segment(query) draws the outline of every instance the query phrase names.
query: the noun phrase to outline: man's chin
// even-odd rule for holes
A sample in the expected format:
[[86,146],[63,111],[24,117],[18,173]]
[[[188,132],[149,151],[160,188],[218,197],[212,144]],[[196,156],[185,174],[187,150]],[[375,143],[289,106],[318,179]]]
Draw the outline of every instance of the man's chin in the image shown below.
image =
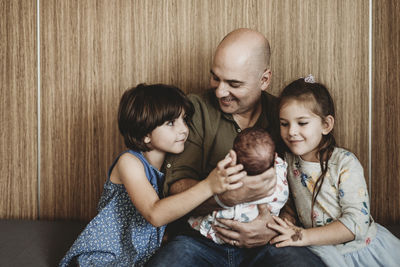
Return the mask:
[[230,104],[225,104],[220,102],[222,101],[219,101],[219,106],[221,110],[225,113],[230,114],[234,113],[236,109],[235,109],[234,105]]
[[231,114],[235,113],[235,110],[234,109],[230,107],[222,106],[220,104],[220,107],[221,111],[227,114]]

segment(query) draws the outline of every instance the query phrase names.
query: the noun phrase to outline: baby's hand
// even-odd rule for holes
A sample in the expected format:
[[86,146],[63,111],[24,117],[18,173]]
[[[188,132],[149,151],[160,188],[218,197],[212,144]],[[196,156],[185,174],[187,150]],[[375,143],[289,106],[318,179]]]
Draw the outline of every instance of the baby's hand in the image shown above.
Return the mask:
[[304,246],[304,229],[296,226],[293,223],[286,219],[283,220],[277,216],[273,216],[273,218],[277,224],[270,223],[269,222],[267,226],[271,229],[275,230],[277,232],[281,234],[274,238],[269,242],[272,244],[276,244],[276,247],[295,246]]
[[246,176],[246,172],[241,170],[243,169],[243,165],[239,164],[240,165],[232,165],[233,160],[231,156],[231,151],[230,154],[218,163],[216,168],[213,170],[207,178],[209,181],[213,194],[219,194],[224,192],[228,190],[232,190],[242,187],[242,182],[238,181]]

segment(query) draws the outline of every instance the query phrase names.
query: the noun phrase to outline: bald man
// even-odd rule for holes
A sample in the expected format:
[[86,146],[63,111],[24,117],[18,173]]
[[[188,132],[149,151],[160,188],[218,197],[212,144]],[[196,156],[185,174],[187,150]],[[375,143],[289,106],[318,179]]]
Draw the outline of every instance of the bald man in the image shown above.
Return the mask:
[[[182,192],[217,171],[216,165],[229,153],[236,135],[244,129],[255,126],[266,129],[271,135],[279,152],[281,141],[279,135],[279,122],[276,108],[277,98],[267,92],[271,80],[270,59],[270,48],[267,39],[259,32],[249,29],[238,29],[226,35],[216,49],[211,70],[210,89],[200,96],[196,95],[189,96],[195,108],[195,113],[189,126],[190,132],[184,151],[180,154],[167,157],[165,167],[166,178],[164,192],[170,194]],[[218,236],[227,244],[217,244],[190,228],[185,217],[176,223],[173,228],[178,229],[175,237],[158,251],[149,262],[148,266],[248,266],[324,266],[321,260],[304,247],[293,247],[277,248],[267,243],[276,233],[265,225],[273,221],[265,205],[259,205],[259,215],[255,220],[245,223],[232,220],[219,220],[226,228],[214,226]],[[269,182],[277,180],[270,177],[276,175],[273,167],[257,176],[246,176],[242,177],[243,186],[237,190],[229,191],[211,198],[196,209],[191,215],[204,215],[216,210],[267,197],[271,192],[266,191]],[[243,175],[235,166],[230,166],[225,170],[228,175]]]

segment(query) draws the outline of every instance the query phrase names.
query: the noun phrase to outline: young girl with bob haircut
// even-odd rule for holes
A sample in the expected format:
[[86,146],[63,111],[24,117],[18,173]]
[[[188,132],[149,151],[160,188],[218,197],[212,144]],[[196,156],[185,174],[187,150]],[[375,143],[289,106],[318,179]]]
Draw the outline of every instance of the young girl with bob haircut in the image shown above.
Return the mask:
[[119,155],[109,169],[108,176],[98,207],[98,214],[85,228],[60,263],[60,267],[77,263],[81,266],[142,266],[155,252],[160,247],[166,224],[173,221],[189,212],[213,195],[238,188],[243,184],[239,181],[245,174],[240,166],[230,167],[231,158],[228,157],[219,162],[216,171],[205,180],[186,191],[182,193],[161,199],[164,175],[160,170],[163,164],[166,153],[181,153],[184,149],[184,145],[189,133],[186,121],[193,114],[193,106],[184,93],[178,88],[161,84],[151,85],[140,84],[136,87],[128,90],[123,94],[119,107],[118,119],[119,129],[123,137],[128,150]]
[[333,133],[335,114],[333,101],[328,91],[324,85],[315,82],[312,76],[296,80],[289,84],[282,92],[280,96],[279,111],[281,136],[291,152],[285,155],[288,165],[287,177],[302,227],[297,227],[292,222],[273,216],[277,224],[267,224],[280,234],[269,242],[279,247],[292,246],[308,246],[315,253],[329,266],[397,266],[400,262],[400,241],[382,226],[374,222],[370,214],[369,197],[362,166],[354,154],[342,148],[337,147]]

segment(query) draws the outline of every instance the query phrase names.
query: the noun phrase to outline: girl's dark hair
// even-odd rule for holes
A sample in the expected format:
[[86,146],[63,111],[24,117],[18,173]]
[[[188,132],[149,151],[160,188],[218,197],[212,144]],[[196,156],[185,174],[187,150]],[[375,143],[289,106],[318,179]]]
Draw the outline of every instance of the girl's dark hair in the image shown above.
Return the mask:
[[[335,118],[334,102],[328,90],[323,84],[306,82],[302,78],[294,81],[284,88],[279,99],[279,110],[288,100],[295,100],[306,104],[310,107],[312,112],[320,117],[324,122],[328,114]],[[328,162],[336,145],[336,142],[332,130],[327,135],[323,135],[321,141],[318,146],[318,156],[321,168],[321,174],[315,184],[312,196],[311,213],[311,220],[313,225],[313,211],[316,199],[320,191],[328,170]]]
[[174,120],[179,117],[182,111],[185,111],[186,118],[190,119],[194,111],[193,105],[184,93],[178,88],[170,85],[158,84],[151,85],[139,84],[137,87],[126,90],[123,95],[120,101],[118,115],[118,124],[121,135],[124,137],[124,141],[127,148],[139,151],[149,151],[150,149],[144,142],[144,137],[149,134],[157,127],[168,121]]

